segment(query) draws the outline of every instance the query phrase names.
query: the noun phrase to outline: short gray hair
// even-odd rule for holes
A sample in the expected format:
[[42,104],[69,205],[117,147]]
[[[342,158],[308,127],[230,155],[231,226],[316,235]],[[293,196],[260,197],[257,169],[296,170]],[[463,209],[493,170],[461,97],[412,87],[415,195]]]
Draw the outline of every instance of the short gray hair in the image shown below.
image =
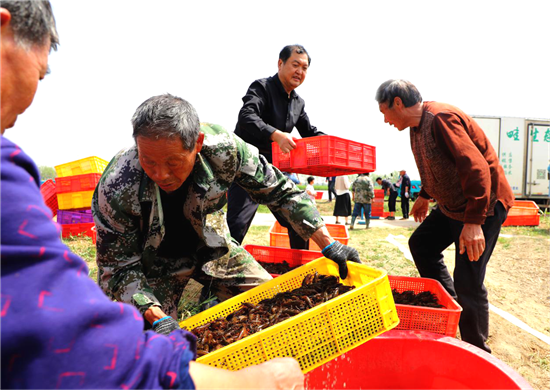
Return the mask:
[[397,79],[391,79],[381,84],[376,93],[375,98],[379,104],[386,103],[388,104],[388,108],[392,108],[395,97],[400,97],[405,107],[410,107],[422,101],[422,96],[416,87],[409,81]]
[[56,29],[56,25],[51,6],[49,1],[36,1],[1,0],[0,7],[8,10],[11,15],[10,25],[14,35],[14,39],[17,44],[28,49],[34,46],[42,47],[49,43],[51,49],[56,50],[59,43],[59,37]]
[[138,107],[132,118],[133,132],[133,136],[136,141],[138,136],[149,138],[161,138],[180,137],[186,150],[192,150],[195,146],[198,139],[200,128],[200,124],[198,114],[190,103],[183,99],[169,94],[165,94],[149,98]]

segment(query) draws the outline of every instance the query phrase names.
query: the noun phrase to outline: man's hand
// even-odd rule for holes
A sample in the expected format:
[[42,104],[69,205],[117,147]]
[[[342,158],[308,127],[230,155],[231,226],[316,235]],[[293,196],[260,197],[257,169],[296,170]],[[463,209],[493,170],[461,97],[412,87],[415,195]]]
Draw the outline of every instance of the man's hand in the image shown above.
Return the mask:
[[409,198],[409,193],[407,192],[405,192],[405,197],[408,198]]
[[152,328],[156,333],[163,335],[168,335],[173,331],[179,329],[180,329],[179,325],[172,317],[168,316],[165,317],[154,322]]
[[272,133],[271,138],[272,141],[276,142],[283,153],[288,153],[292,150],[296,148],[296,144],[290,134],[277,130],[276,131]]
[[429,200],[425,198],[419,196],[414,203],[410,213],[414,218],[415,222],[422,222],[426,217],[428,213],[429,207]]
[[467,252],[470,261],[478,261],[485,249],[485,240],[481,225],[477,224],[473,224],[465,223],[459,238],[459,248],[460,254]]
[[327,258],[332,260],[339,265],[339,275],[342,280],[346,279],[348,275],[347,261],[352,261],[357,263],[361,263],[357,250],[351,247],[344,245],[337,241],[334,241],[330,246],[322,250],[322,254]]

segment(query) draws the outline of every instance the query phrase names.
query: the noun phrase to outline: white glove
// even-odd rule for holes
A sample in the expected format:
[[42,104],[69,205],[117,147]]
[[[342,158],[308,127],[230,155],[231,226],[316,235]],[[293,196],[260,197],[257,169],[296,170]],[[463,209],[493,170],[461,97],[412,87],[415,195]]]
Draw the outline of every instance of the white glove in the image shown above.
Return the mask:
[[408,198],[409,198],[409,193],[407,192],[405,192],[405,197]]

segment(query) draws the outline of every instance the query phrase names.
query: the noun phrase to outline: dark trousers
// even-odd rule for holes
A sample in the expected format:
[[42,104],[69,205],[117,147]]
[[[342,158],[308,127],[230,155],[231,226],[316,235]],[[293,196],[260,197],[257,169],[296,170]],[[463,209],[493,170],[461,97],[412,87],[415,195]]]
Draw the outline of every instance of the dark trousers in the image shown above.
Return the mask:
[[335,191],[335,181],[329,181],[328,188],[328,193],[329,201],[332,201],[332,195],[334,195],[335,200],[337,195]]
[[[487,264],[496,244],[501,227],[506,218],[507,214],[503,205],[498,201],[495,207],[495,215],[487,218],[482,228],[485,239],[485,250],[478,261],[470,261],[466,252],[462,256],[459,252],[459,238],[463,227],[463,223],[445,216],[439,209],[433,210],[430,214],[414,232],[409,240],[409,247],[421,277],[435,279],[439,281],[449,293],[463,308],[460,318],[459,327],[462,340],[474,345],[490,353],[491,351],[486,342],[489,332],[489,307],[487,291],[484,285]],[[444,262],[444,257],[442,252],[454,242],[456,247],[455,266],[453,280]]]
[[403,193],[401,196],[401,205],[403,216],[403,218],[409,218],[409,198],[405,197]]
[[389,198],[388,201],[388,208],[390,212],[395,212],[396,210],[396,203],[397,197],[398,195],[396,191],[394,192],[390,192]]
[[[246,191],[236,183],[232,183],[228,193],[227,218],[228,226],[232,237],[240,244],[241,244],[248,231],[258,207],[258,203],[254,202]],[[309,240],[302,239],[299,235],[285,219],[279,213],[271,211],[280,225],[288,229],[288,233],[291,249],[309,249]]]

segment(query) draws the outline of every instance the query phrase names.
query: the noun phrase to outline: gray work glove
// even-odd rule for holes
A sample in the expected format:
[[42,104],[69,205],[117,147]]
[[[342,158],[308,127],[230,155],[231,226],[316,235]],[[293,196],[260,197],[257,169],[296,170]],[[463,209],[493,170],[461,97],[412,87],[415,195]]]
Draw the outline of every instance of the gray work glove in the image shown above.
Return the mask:
[[173,331],[179,329],[180,329],[179,324],[172,317],[168,316],[153,322],[152,326],[152,330],[159,334],[164,335],[168,335]]
[[357,263],[361,263],[357,250],[351,247],[344,245],[337,241],[335,241],[332,245],[322,250],[322,254],[327,258],[332,260],[339,265],[339,275],[342,280],[346,279],[348,274],[347,261],[352,261]]

